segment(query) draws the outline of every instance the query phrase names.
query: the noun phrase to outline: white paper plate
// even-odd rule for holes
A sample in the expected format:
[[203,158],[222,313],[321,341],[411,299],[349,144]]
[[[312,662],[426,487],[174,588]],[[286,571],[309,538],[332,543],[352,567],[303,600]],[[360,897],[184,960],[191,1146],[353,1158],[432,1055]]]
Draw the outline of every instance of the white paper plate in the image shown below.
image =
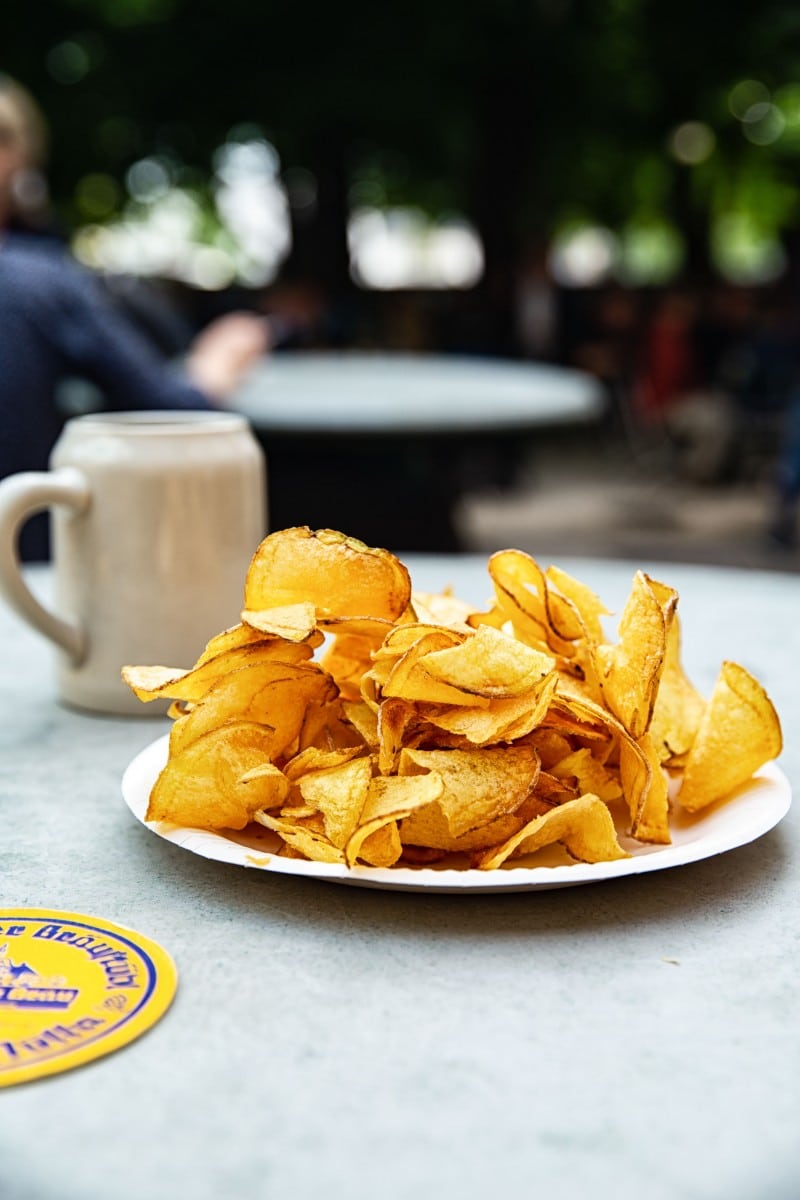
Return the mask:
[[764,767],[736,796],[693,817],[675,813],[671,825],[673,840],[670,846],[647,846],[621,836],[620,841],[631,854],[632,858],[594,864],[570,863],[558,848],[540,853],[536,861],[555,865],[511,866],[488,872],[469,869],[348,867],[279,857],[272,853],[280,844],[276,836],[266,829],[224,835],[203,830],[144,820],[150,791],[167,758],[168,735],[150,744],[131,761],[122,778],[122,790],[126,803],[137,819],[159,836],[205,858],[276,873],[304,876],[340,884],[391,890],[415,890],[449,892],[524,891],[565,887],[649,872],[703,860],[751,842],[774,827],[786,815],[791,803],[791,786],[782,771],[772,763]]

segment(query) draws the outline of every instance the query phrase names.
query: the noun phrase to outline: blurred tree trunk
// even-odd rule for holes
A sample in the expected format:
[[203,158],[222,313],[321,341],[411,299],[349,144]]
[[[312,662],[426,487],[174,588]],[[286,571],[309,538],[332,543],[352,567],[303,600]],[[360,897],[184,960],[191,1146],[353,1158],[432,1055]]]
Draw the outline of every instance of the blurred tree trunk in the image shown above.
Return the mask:
[[476,295],[482,308],[480,325],[487,344],[476,349],[498,354],[512,354],[516,351],[515,330],[516,280],[520,256],[519,235],[520,200],[529,184],[530,163],[535,159],[535,140],[530,99],[523,71],[510,69],[503,62],[498,70],[485,76],[478,98],[478,146],[472,188],[471,214],[482,240],[485,258],[484,275]]
[[351,295],[353,288],[349,267],[349,255],[347,239],[349,174],[346,141],[333,135],[320,137],[311,153],[311,161],[307,164],[316,181],[316,196],[313,203],[300,206],[291,205],[292,248],[284,267],[284,275],[295,280],[312,280],[323,289],[331,304]]

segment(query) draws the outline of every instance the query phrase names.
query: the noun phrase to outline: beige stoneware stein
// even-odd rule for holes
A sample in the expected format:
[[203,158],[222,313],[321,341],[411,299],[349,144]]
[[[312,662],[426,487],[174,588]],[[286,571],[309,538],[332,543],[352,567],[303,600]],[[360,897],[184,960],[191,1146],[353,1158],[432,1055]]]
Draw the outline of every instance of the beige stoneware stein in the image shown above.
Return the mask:
[[[69,705],[105,713],[155,715],[156,705],[142,705],[119,678],[125,663],[191,667],[210,637],[239,620],[246,569],[266,529],[265,467],[263,455],[244,418],[227,412],[143,412],[85,415],[68,421],[50,457],[50,471],[21,473],[0,482],[0,592],[19,615],[58,647],[58,695]],[[53,509],[54,609],[47,609],[31,592],[20,569],[16,547],[19,527],[44,507]]]

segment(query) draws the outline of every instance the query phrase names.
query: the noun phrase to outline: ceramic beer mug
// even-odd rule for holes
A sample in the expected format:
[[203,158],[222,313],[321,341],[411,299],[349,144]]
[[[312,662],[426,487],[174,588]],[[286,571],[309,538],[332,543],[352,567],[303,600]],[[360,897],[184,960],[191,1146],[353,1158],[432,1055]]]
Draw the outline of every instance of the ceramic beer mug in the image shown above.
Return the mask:
[[[265,466],[262,452],[243,417],[226,412],[97,413],[68,421],[52,453],[49,472],[22,473],[0,482],[0,592],[21,617],[57,645],[59,696],[70,705],[105,713],[154,715],[157,707],[140,703],[119,678],[124,664],[192,665],[210,637],[239,620],[246,569],[266,527]],[[34,512],[51,507],[53,516],[54,609],[49,611],[32,595],[21,574],[16,551],[16,531]]]

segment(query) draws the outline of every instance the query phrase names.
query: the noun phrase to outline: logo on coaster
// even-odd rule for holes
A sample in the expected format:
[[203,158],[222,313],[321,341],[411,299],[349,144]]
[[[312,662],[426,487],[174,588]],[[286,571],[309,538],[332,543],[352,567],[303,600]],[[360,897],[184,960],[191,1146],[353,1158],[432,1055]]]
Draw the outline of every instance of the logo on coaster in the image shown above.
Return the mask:
[[85,1063],[126,1045],[147,1030],[164,1014],[175,994],[178,974],[170,957],[160,946],[135,932],[97,918],[77,914],[34,909],[0,911],[0,1087],[59,1072]]

